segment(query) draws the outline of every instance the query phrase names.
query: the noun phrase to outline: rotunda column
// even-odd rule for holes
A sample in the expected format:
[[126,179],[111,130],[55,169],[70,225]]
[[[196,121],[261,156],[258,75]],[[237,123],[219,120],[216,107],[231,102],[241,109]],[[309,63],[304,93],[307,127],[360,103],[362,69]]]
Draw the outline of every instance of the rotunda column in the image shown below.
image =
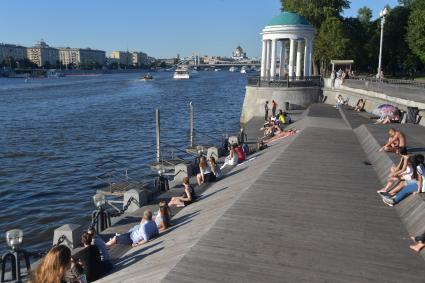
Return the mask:
[[309,56],[308,54],[309,62],[309,67],[308,65],[309,72],[308,70],[309,76],[312,76],[312,69],[313,55],[312,57],[313,51],[313,43],[314,39],[310,39],[312,40],[309,40],[309,47],[310,45],[309,52]]
[[305,43],[304,62],[304,77],[312,76],[311,75],[310,67],[311,65],[311,40],[307,39],[305,39]]
[[276,41],[278,40],[274,39],[271,42],[271,67],[270,76],[272,80],[274,80],[276,75]]
[[283,77],[284,73],[284,68],[286,60],[286,52],[285,41],[283,40],[281,40],[280,58],[279,71],[279,77]]
[[289,68],[288,66],[289,72],[289,77],[293,77],[294,75],[294,65],[295,57],[294,59],[295,51],[295,41],[294,39],[290,39],[290,44],[289,61]]
[[302,46],[301,41],[298,40],[297,43],[297,52],[296,71],[296,75],[298,78],[301,77],[301,70],[302,52]]
[[266,75],[266,61],[267,51],[266,40],[262,40],[262,49],[261,66],[261,77],[265,77]]
[[270,77],[270,73],[271,57],[271,41],[269,40],[267,40],[266,43],[267,54],[266,59],[266,70],[265,74],[266,77]]

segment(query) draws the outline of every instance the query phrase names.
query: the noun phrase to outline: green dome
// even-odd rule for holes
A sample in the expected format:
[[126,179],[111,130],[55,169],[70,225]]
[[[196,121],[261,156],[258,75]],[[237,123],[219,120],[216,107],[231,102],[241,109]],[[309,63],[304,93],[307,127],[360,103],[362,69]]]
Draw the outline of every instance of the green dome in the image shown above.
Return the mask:
[[275,17],[269,22],[268,26],[281,25],[310,25],[307,20],[303,17],[295,13],[289,12],[282,12],[281,14]]

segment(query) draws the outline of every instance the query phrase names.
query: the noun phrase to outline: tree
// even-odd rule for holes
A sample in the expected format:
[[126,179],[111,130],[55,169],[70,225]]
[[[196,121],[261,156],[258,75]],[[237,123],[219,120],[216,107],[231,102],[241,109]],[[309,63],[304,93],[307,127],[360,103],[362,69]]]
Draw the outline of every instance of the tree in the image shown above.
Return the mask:
[[422,62],[425,63],[425,7],[425,0],[416,0],[413,4],[412,9],[408,21],[408,29],[406,38],[408,45],[414,54],[419,57]]
[[334,17],[328,17],[322,24],[317,35],[315,42],[315,50],[317,51],[318,57],[316,57],[320,62],[321,73],[326,73],[326,70],[330,63],[330,59],[343,59],[346,48],[348,41],[344,34],[344,29],[342,21],[338,18]]
[[369,8],[365,6],[358,10],[358,18],[361,23],[365,25],[369,25],[372,17],[372,10]]

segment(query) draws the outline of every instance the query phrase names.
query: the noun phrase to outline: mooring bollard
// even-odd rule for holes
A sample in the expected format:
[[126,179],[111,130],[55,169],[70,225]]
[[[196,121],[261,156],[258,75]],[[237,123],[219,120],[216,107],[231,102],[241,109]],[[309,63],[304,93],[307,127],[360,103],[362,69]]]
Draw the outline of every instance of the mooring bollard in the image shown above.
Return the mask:
[[189,164],[181,163],[174,166],[174,177],[173,181],[176,182],[182,182],[183,180],[183,178],[188,177],[190,178],[191,174],[190,175],[191,171],[190,166]]
[[126,206],[131,198],[134,200],[130,202],[126,210],[126,211],[130,212],[134,212],[142,206],[147,203],[148,199],[147,193],[143,190],[138,190],[132,189],[130,190],[125,192],[123,198],[123,208],[124,210]]
[[[84,230],[83,226],[76,224],[66,224],[54,230],[53,245],[59,244],[58,243],[58,239],[63,239],[63,243],[62,241],[61,244],[65,245],[71,249],[77,248],[80,244],[81,240],[81,235],[83,234]],[[64,238],[60,237],[64,236]]]
[[214,157],[217,162],[219,157],[218,148],[216,147],[209,147],[207,151],[207,160],[211,159],[210,158],[210,157]]

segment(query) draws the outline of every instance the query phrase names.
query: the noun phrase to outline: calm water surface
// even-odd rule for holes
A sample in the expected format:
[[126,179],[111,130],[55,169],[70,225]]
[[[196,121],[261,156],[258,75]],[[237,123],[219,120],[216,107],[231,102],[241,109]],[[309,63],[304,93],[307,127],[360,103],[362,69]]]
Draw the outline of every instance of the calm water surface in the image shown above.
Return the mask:
[[65,223],[83,223],[89,221],[90,212],[94,209],[91,198],[99,182],[95,178],[105,171],[96,167],[105,161],[112,159],[119,162],[109,166],[108,170],[128,170],[129,177],[138,180],[143,179],[147,172],[147,165],[155,159],[155,108],[161,108],[161,139],[176,148],[185,148],[188,144],[188,130],[189,126],[188,105],[191,100],[195,107],[196,128],[209,134],[198,135],[197,139],[205,143],[219,143],[224,131],[237,131],[246,82],[246,78],[243,74],[224,72],[199,72],[198,77],[185,81],[174,81],[171,73],[154,73],[155,80],[148,82],[139,81],[141,74],[118,74],[83,77],[68,77],[56,79],[34,79],[26,83],[19,79],[0,79],[0,226],[0,251],[5,250],[4,232],[13,228],[20,228],[24,230],[25,247],[38,250],[47,248],[51,243],[54,229]]

